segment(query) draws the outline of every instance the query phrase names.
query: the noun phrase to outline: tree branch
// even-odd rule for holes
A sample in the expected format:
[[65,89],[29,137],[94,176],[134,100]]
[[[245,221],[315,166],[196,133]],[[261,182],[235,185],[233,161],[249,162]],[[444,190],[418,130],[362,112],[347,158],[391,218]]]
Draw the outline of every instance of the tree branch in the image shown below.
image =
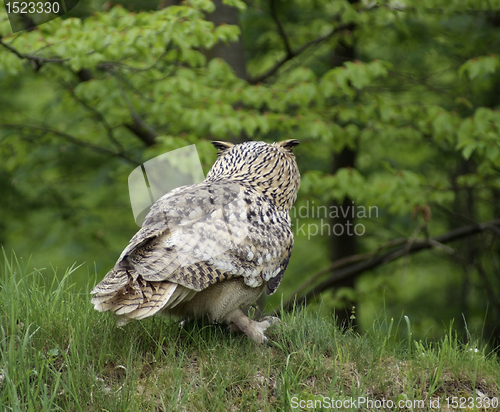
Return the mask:
[[[148,126],[138,115],[134,116],[135,111],[130,113],[133,119],[133,123],[129,124],[124,124],[123,126],[133,133],[147,146],[151,146],[155,144],[155,139],[158,135],[155,131]],[[106,131],[108,137],[118,148],[123,153],[123,148],[119,142],[114,136],[113,130],[107,123],[104,117],[101,113],[81,99],[75,94],[73,88],[69,85],[65,84],[65,86],[75,100],[84,106],[87,110],[91,112],[98,121],[101,122]],[[74,74],[78,76],[79,80],[82,82],[88,81],[94,78],[94,77],[91,71],[87,69],[83,69]],[[111,68],[104,68],[110,73],[116,77],[117,75]]]
[[34,130],[42,131],[46,133],[51,133],[64,139],[78,146],[88,148],[100,153],[122,158],[130,163],[134,165],[141,165],[141,163],[133,159],[128,156],[122,151],[118,152],[99,146],[93,144],[77,138],[67,133],[54,129],[42,126],[31,125],[23,124],[25,125],[17,124],[0,124],[0,127],[9,127],[13,128],[22,129],[26,128]]
[[276,63],[273,67],[263,74],[259,76],[249,80],[249,84],[256,84],[262,82],[276,73],[285,63],[301,54],[307,49],[312,46],[320,43],[326,40],[343,31],[351,29],[353,25],[352,23],[346,23],[338,26],[329,33],[325,35],[306,43],[294,51],[290,49],[286,56]]
[[67,61],[71,60],[69,59],[71,58],[60,59],[56,59],[46,58],[38,56],[22,53],[20,52],[15,48],[11,46],[3,41],[1,35],[0,38],[0,45],[1,45],[8,50],[16,55],[20,58],[29,60],[37,62],[38,64],[50,62],[59,63]]
[[[159,135],[145,123],[142,120],[138,115],[136,117],[132,111],[133,123],[124,125],[127,129],[137,136],[146,146],[151,146],[155,144],[155,138]],[[4,42],[0,35],[0,44],[5,48],[20,58],[32,61],[37,65],[37,69],[44,63],[59,63],[69,61],[71,58],[59,59],[46,58],[28,54],[22,53],[12,46]],[[119,142],[115,139],[112,128],[106,122],[102,114],[97,111],[80,99],[74,94],[72,89],[69,86],[68,88],[73,97],[96,117],[103,125],[106,130],[106,133],[109,139],[117,146],[120,151],[118,152],[112,152],[120,156],[124,153]],[[93,78],[91,70],[83,69],[75,74],[81,82],[87,81]],[[153,65],[152,67],[159,61],[164,54],[164,52]],[[105,68],[104,63],[101,67],[101,68]],[[87,53],[89,54],[94,53],[94,51]]]
[[369,259],[375,257],[381,250],[408,243],[406,238],[401,238],[388,242],[387,244],[383,245],[378,248],[373,252],[348,256],[336,260],[328,266],[322,269],[315,274],[309,278],[294,290],[291,294],[292,297],[298,295],[320,279],[326,274],[331,272],[335,269],[338,269],[349,265],[355,263]]
[[278,17],[275,0],[270,0],[270,3],[271,15],[277,26],[281,37],[282,37],[286,52],[287,52],[287,56],[291,56],[293,53],[289,43],[289,41],[283,26],[281,22]]
[[134,123],[131,127],[131,125],[126,125],[127,128],[135,133],[147,146],[152,146],[155,142],[155,138],[160,135],[151,127],[143,121],[143,120],[133,107],[126,93],[122,84],[122,78],[118,73],[114,73],[115,77],[117,80],[121,93],[128,108]]
[[155,143],[155,139],[158,135],[154,132],[151,131],[149,127],[145,127],[134,118],[134,123],[130,124],[124,124],[125,127],[134,134],[148,146],[153,146]]
[[[283,310],[290,310],[296,304],[301,304],[315,297],[327,289],[331,288],[339,281],[352,276],[357,276],[366,271],[374,269],[380,265],[385,264],[404,256],[418,252],[422,250],[433,248],[437,244],[441,245],[486,231],[491,231],[497,235],[500,227],[500,218],[492,221],[480,224],[469,225],[426,240],[416,241],[411,242],[411,239],[395,249],[376,257],[372,256],[367,261],[348,266],[342,269],[336,271],[326,280],[321,283],[303,296],[297,299],[294,295],[284,303]],[[327,269],[332,270],[336,262]]]
[[[124,152],[124,148],[114,135],[113,129],[108,123],[105,118],[103,114],[90,105],[84,100],[77,96],[73,88],[63,80],[60,81],[65,87],[74,99],[83,106],[86,110],[90,112],[97,121],[102,124],[106,132],[106,134],[111,143],[115,145],[120,154]],[[91,71],[88,71],[90,74],[91,76]],[[82,76],[88,76],[88,74]]]
[[[340,25],[329,33],[305,44],[296,50],[294,51],[291,49],[288,38],[280,21],[277,15],[275,0],[270,0],[271,15],[277,26],[280,34],[283,40],[286,52],[286,56],[277,62],[273,67],[263,74],[249,80],[249,84],[256,84],[264,81],[276,73],[285,63],[299,55],[312,45],[316,45],[345,30],[352,30],[353,23],[347,23]],[[368,11],[375,10],[381,7],[385,7],[391,10],[400,12],[405,11],[416,10],[416,8],[403,6],[399,7],[385,5],[381,6],[376,5],[374,6],[368,6],[361,9],[358,11]],[[437,9],[425,9],[430,12],[443,12],[443,10]],[[468,12],[475,12],[473,13],[485,12],[486,10],[468,10]],[[496,12],[498,10],[487,10],[492,12]]]

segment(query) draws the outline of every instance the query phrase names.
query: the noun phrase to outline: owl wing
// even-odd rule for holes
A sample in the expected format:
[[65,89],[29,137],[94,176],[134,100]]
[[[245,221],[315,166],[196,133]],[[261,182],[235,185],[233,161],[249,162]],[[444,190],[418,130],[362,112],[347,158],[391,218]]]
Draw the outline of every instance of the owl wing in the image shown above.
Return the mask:
[[255,288],[267,281],[267,293],[273,293],[278,286],[288,262],[293,244],[293,239],[288,214],[279,211],[266,200],[235,183],[219,182],[204,182],[199,184],[178,188],[165,195],[154,204],[146,217],[142,227],[122,253],[115,266],[91,293],[109,295],[131,284],[136,291],[148,282],[160,282],[167,281],[179,284],[191,290],[200,291],[215,283],[235,277],[243,277],[246,284]]
[[[289,216],[287,212],[279,210],[264,197],[246,191],[243,196],[246,208],[247,223],[244,236],[237,237],[233,247],[226,252],[207,262],[221,270],[243,277],[246,284],[252,287],[258,287],[265,282],[267,286],[266,294],[273,294],[278,287],[288,264],[292,251],[294,240]],[[237,214],[236,205],[230,204],[228,208],[229,216]]]

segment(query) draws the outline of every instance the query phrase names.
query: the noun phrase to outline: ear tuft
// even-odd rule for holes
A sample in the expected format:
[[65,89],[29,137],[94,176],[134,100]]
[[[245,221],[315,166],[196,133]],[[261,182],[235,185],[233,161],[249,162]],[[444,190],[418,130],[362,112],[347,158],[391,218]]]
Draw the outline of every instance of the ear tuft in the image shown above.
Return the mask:
[[211,141],[212,145],[217,149],[218,153],[218,154],[222,154],[225,151],[233,147],[234,145],[233,143],[221,141]]
[[291,152],[292,152],[292,148],[300,144],[299,140],[291,139],[289,140],[287,140],[279,142],[276,144],[286,149]]

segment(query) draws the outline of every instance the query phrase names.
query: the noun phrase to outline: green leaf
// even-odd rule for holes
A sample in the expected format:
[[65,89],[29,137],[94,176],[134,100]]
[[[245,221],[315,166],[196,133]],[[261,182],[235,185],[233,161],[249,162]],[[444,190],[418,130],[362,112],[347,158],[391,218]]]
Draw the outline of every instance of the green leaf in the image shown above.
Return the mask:
[[473,143],[471,143],[464,146],[462,150],[462,154],[465,159],[469,159],[472,154],[477,147],[477,143],[475,142]]
[[247,6],[245,2],[241,0],[223,0],[223,3],[227,5],[232,6],[237,8],[241,11],[243,11],[247,9]]
[[474,80],[478,78],[493,74],[497,70],[500,65],[500,59],[498,55],[492,55],[486,56],[476,57],[468,60],[460,67],[458,71],[461,76],[468,76],[470,80]]

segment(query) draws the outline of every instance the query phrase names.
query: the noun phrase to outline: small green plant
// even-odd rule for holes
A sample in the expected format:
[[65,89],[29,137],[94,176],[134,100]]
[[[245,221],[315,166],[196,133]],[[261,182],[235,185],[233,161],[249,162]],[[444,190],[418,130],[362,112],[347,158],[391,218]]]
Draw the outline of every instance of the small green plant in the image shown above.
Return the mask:
[[404,315],[404,319],[406,323],[407,327],[407,333],[408,351],[408,356],[411,356],[412,340],[412,333],[410,320],[408,316],[406,315]]
[[354,329],[354,324],[356,320],[356,307],[353,305],[351,309],[351,314],[349,320],[350,318],[349,325],[349,330],[352,332]]

